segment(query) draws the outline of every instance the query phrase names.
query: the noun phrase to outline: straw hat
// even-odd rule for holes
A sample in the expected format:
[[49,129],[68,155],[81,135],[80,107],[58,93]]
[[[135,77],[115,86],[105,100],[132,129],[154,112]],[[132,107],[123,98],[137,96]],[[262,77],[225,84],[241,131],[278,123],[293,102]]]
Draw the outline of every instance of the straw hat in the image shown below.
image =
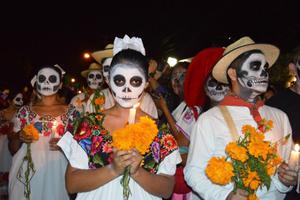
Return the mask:
[[81,72],[81,74],[85,79],[87,77],[89,72],[95,70],[101,70],[101,65],[96,63],[92,63],[90,64],[88,69]]
[[246,52],[253,50],[261,50],[264,55],[270,67],[274,64],[277,59],[279,55],[280,51],[276,46],[269,44],[258,44],[253,41],[250,37],[246,36],[245,36],[233,43],[227,47],[226,48],[223,54],[223,57],[219,59],[219,60],[215,65],[212,71],[212,74],[215,79],[220,82],[228,84],[227,75],[227,70],[230,65],[237,57]]
[[113,57],[113,44],[110,44],[106,45],[104,50],[97,51],[92,53],[91,55],[98,63],[102,63],[102,61],[104,58]]

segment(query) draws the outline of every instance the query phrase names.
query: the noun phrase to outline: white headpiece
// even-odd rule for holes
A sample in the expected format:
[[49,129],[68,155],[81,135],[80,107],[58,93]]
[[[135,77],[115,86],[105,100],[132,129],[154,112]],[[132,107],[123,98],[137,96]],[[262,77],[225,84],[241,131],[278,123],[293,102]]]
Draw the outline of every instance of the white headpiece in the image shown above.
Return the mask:
[[145,49],[142,41],[141,38],[135,37],[130,38],[128,35],[125,35],[123,39],[121,38],[116,37],[114,41],[113,54],[114,55],[115,55],[122,50],[127,49],[132,49],[137,51],[141,53],[145,56]]

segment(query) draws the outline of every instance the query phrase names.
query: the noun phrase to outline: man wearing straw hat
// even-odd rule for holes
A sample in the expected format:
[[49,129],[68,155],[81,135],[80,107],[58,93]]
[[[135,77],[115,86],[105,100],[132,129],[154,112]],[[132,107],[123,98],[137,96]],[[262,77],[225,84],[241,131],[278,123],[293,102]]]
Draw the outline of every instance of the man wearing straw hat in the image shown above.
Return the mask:
[[288,162],[292,144],[292,138],[287,136],[292,132],[287,115],[283,112],[275,108],[264,105],[259,99],[259,95],[265,92],[268,86],[269,75],[267,69],[273,65],[279,56],[279,49],[273,45],[255,43],[250,37],[243,37],[227,47],[222,56],[215,65],[212,72],[214,78],[221,83],[229,83],[231,87],[231,92],[225,96],[218,106],[212,108],[200,116],[191,132],[189,151],[187,162],[184,172],[186,181],[197,194],[193,194],[192,199],[200,199],[198,195],[205,199],[214,200],[236,200],[248,198],[248,192],[244,190],[238,189],[234,193],[234,187],[233,182],[223,186],[212,183],[205,173],[206,166],[210,158],[225,156],[225,148],[228,143],[243,137],[242,131],[242,126],[248,124],[257,128],[264,118],[273,121],[274,127],[266,133],[265,140],[274,143],[278,141],[285,141],[283,142],[278,142],[278,153],[284,162],[279,167],[277,172],[271,178],[270,188],[268,190],[266,187],[258,188],[255,194],[260,200],[283,200],[286,192],[290,191],[297,181],[297,175],[296,170],[290,169],[286,162]]
[[71,103],[71,104],[75,106],[77,110],[81,113],[91,112],[95,112],[95,101],[97,98],[102,99],[101,105],[98,106],[102,107],[105,102],[105,98],[103,94],[100,91],[103,84],[103,78],[101,70],[101,65],[96,63],[91,63],[88,69],[81,72],[82,77],[86,78],[88,85],[88,87],[84,92],[79,94],[72,98]]

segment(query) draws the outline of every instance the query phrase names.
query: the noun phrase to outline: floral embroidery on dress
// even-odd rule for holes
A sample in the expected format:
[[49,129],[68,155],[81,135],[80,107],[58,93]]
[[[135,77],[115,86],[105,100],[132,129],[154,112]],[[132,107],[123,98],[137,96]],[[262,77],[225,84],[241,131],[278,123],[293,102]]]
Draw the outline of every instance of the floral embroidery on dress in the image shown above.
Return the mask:
[[[92,169],[99,168],[111,163],[113,154],[112,151],[112,138],[109,132],[102,126],[104,119],[105,115],[101,113],[91,113],[75,121],[74,126],[74,138],[82,148],[87,154],[89,159],[89,167]],[[142,163],[143,168],[152,173],[157,173],[159,165],[164,159],[168,155],[178,148],[175,138],[171,135],[169,129],[165,126],[160,129],[158,134],[155,138],[150,146],[150,151],[144,156]]]
[[17,114],[17,118],[18,118],[21,124],[20,130],[21,129],[23,129],[27,124],[32,123],[33,123],[34,127],[38,130],[39,134],[41,134],[46,137],[51,135],[53,133],[57,133],[57,135],[62,136],[66,131],[67,130],[72,130],[73,128],[72,129],[73,120],[77,118],[79,115],[75,109],[74,106],[69,106],[67,113],[65,113],[60,116],[59,117],[59,121],[56,120],[58,119],[49,115],[41,116],[37,115],[29,106],[23,106],[23,108],[22,106]]

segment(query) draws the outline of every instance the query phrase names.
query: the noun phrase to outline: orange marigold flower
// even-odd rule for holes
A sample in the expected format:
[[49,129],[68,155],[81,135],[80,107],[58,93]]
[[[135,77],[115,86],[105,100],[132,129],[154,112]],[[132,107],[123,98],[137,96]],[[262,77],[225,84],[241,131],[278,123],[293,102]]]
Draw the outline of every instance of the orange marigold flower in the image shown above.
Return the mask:
[[254,131],[256,132],[252,132],[250,135],[250,140],[253,141],[258,141],[256,142],[262,141],[266,138],[265,137],[263,133],[258,131]]
[[226,153],[233,159],[238,160],[242,162],[244,162],[248,159],[247,150],[246,148],[236,145],[238,144],[234,142],[230,142],[229,145],[228,143],[225,149]]
[[249,134],[255,133],[256,131],[256,130],[253,126],[249,125],[244,125],[242,128],[242,133],[244,134],[248,133]]
[[207,176],[213,183],[221,185],[225,185],[229,183],[234,175],[233,171],[233,167],[231,163],[226,161],[225,162],[225,157],[218,158],[216,157],[212,157],[209,161],[207,166],[205,170]]
[[248,174],[249,175],[245,178],[243,178],[243,182],[246,187],[250,187],[252,190],[256,190],[259,186],[261,183],[260,178],[255,170],[254,172],[250,171],[249,171]]
[[249,196],[246,200],[259,200],[255,193],[250,195]]
[[103,105],[105,102],[105,100],[103,96],[96,98],[95,101],[95,105]]
[[265,160],[266,160],[269,150],[269,142],[262,141],[264,142],[256,141],[250,141],[249,146],[248,144],[248,149],[250,154],[257,158],[259,158],[260,155],[264,161]]
[[33,124],[30,124],[26,125],[23,129],[23,130],[27,136],[29,136],[33,139],[31,140],[37,141],[39,138],[39,133],[37,129],[35,128]]

